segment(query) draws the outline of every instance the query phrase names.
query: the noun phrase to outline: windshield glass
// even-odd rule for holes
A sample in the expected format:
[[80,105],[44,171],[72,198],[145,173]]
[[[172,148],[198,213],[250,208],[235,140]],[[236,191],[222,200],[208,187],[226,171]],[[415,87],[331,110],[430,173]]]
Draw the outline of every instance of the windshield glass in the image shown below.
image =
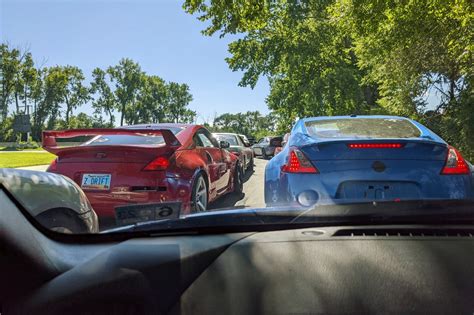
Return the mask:
[[[96,136],[82,145],[92,146],[97,145],[159,145],[165,143],[163,136],[159,135],[148,136],[141,134],[137,134],[133,135],[106,135],[108,136],[100,135]],[[179,128],[165,128],[176,134],[183,130]],[[127,128],[132,130],[135,128]]]
[[215,138],[219,141],[225,141],[229,142],[230,145],[234,145],[236,146],[240,145],[238,141],[237,136],[233,135],[219,134],[214,134]]
[[419,129],[412,123],[406,120],[393,118],[368,118],[370,119],[362,118],[358,119],[334,119],[309,121],[305,123],[308,134],[316,138],[346,138],[351,137],[376,138],[412,138],[419,137],[421,134]]
[[[46,228],[63,233],[104,233],[181,228],[200,233],[203,225],[248,227],[258,217],[256,225],[267,224],[267,216],[291,226],[301,216],[322,222],[332,215],[331,222],[375,224],[382,217],[385,224],[392,224],[400,214],[420,224],[426,223],[419,214],[434,215],[441,220],[460,215],[474,200],[474,165],[473,54],[472,1],[344,1],[340,0],[304,1],[107,0],[33,1],[2,0],[0,6],[0,186]],[[357,220],[360,214],[374,217]]]

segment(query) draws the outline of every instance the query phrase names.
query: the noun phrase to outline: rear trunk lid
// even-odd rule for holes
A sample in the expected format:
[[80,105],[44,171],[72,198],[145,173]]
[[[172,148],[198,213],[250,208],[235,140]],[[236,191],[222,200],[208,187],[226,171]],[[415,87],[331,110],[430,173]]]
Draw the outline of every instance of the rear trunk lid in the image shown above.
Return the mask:
[[437,161],[445,161],[447,152],[447,145],[442,143],[416,139],[390,140],[379,139],[375,140],[342,140],[322,142],[300,148],[311,161],[338,160],[378,160],[382,159],[393,160],[414,160]]
[[321,179],[326,187],[330,187],[336,190],[331,193],[336,199],[359,200],[382,200],[415,199],[425,198],[430,194],[439,190],[440,185],[443,181],[440,174],[445,163],[448,145],[436,142],[416,139],[392,140],[377,139],[376,141],[370,141],[342,140],[319,143],[302,147],[301,150],[314,166],[319,170]]
[[[166,129],[157,130],[147,129],[86,129],[84,130],[58,131],[44,131],[43,136],[43,147],[58,156],[54,168],[50,166],[50,171],[67,176],[72,179],[83,188],[91,199],[91,194],[96,194],[107,200],[130,199],[130,193],[137,194],[144,191],[161,191],[166,188],[166,170],[144,171],[145,166],[159,157],[169,158],[181,145],[172,132]],[[64,138],[83,137],[86,136],[94,136],[88,141],[79,145],[67,147],[58,146],[56,138]],[[114,195],[107,195],[110,191]]]

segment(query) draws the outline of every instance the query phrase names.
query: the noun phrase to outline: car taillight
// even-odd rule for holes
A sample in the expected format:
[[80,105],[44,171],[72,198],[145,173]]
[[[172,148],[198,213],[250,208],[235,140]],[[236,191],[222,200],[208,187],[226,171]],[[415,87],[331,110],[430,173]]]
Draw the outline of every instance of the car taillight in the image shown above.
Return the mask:
[[311,163],[301,151],[295,148],[291,148],[288,160],[286,164],[282,168],[282,172],[293,173],[319,173],[316,167],[314,167]]
[[452,146],[448,146],[448,151],[445,164],[441,172],[441,174],[446,175],[464,175],[469,174],[469,168],[466,162],[459,152],[453,147]]
[[404,145],[400,143],[353,143],[346,145],[351,149],[393,149],[402,148]]
[[47,169],[47,172],[52,172],[57,171],[57,158],[53,160]]
[[165,157],[158,157],[145,166],[144,171],[149,171],[166,170],[170,164],[169,159]]

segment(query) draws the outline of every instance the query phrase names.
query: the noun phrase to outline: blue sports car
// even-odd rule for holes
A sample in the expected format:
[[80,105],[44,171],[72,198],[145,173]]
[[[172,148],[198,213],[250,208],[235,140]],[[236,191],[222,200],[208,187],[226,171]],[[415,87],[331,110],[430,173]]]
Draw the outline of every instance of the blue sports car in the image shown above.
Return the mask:
[[335,203],[377,201],[390,201],[430,199],[474,199],[474,168],[457,150],[427,128],[415,121],[403,117],[387,116],[354,116],[317,117],[301,119],[294,125],[287,143],[281,153],[270,160],[265,169],[265,201],[268,206],[282,205],[311,206],[317,203]]

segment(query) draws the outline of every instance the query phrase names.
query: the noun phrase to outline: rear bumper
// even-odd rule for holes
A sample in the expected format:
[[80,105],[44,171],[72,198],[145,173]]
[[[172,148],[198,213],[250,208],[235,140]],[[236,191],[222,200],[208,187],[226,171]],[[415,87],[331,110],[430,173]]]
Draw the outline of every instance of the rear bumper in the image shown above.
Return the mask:
[[[453,199],[457,200],[474,199],[474,189],[471,177],[467,175],[445,175],[436,176],[437,180],[424,180],[419,178],[395,177],[388,178],[377,174],[374,176],[360,177],[348,176],[342,172],[336,176],[328,176],[321,174],[291,174],[282,172],[278,181],[268,182],[265,183],[265,194],[267,204],[297,204],[299,195],[304,192],[316,192],[318,203],[326,204],[336,201],[347,201],[400,200],[427,199]],[[370,193],[358,195],[361,189],[351,194],[347,194],[341,193],[341,186],[351,189],[358,186],[354,184],[360,183],[374,189],[393,188],[394,192],[385,196],[382,191],[382,199],[379,195]],[[405,189],[399,189],[400,185]],[[360,196],[357,198],[352,198],[355,196]]]
[[106,221],[108,226],[111,222],[115,222],[115,207],[137,204],[144,204],[166,202],[179,202],[182,204],[181,211],[181,215],[190,212],[191,186],[189,181],[171,178],[167,179],[166,191],[106,191],[102,192],[98,191],[85,191],[86,194],[92,206],[99,218],[100,225],[103,226]]

